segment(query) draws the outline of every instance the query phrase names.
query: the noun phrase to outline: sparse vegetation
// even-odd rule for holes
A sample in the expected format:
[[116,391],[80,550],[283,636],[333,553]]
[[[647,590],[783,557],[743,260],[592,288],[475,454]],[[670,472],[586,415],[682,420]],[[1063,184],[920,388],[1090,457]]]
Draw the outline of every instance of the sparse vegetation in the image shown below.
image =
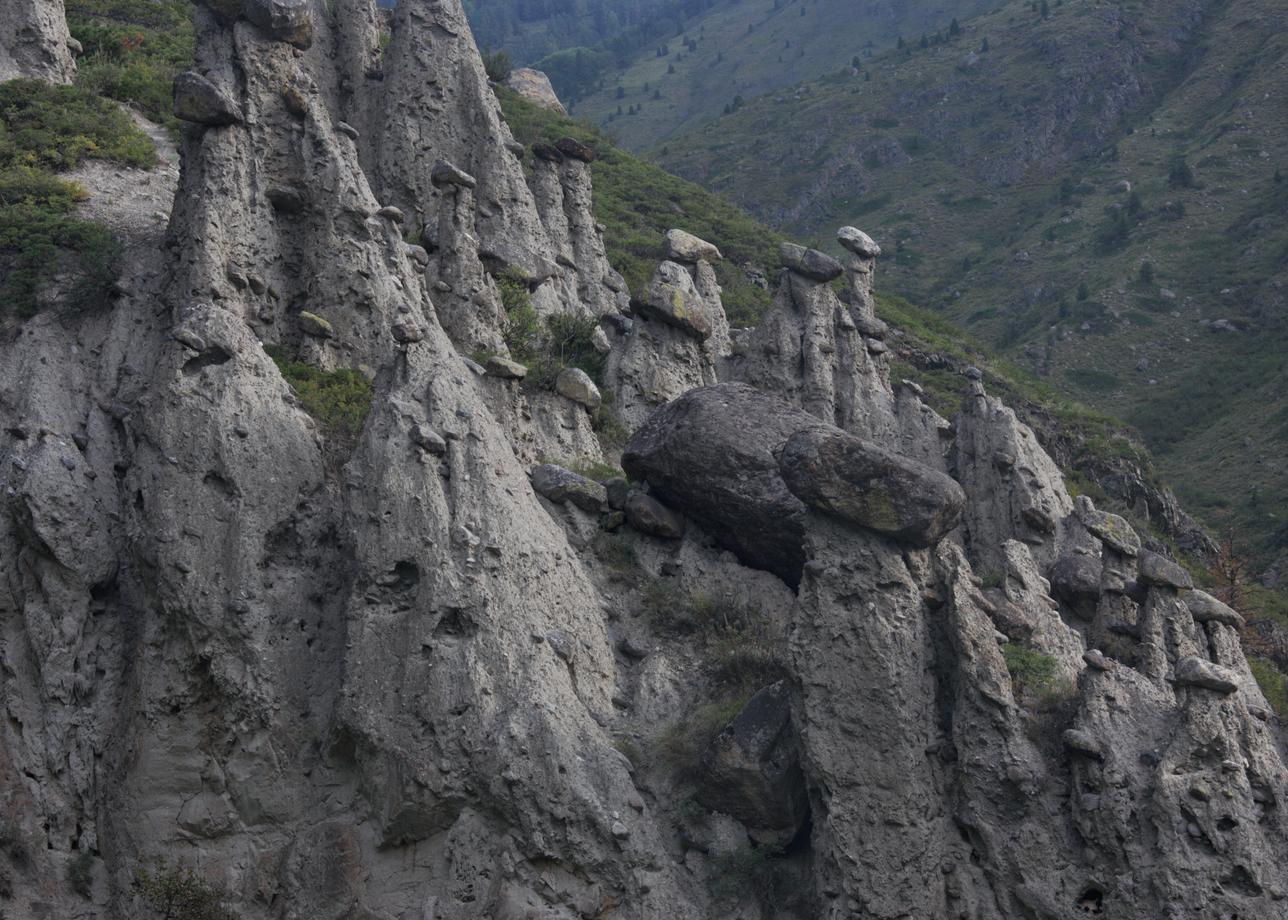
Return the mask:
[[54,86],[31,80],[17,80],[0,84],[0,301],[21,318],[40,310],[45,292],[56,285],[60,302],[72,308],[86,308],[103,304],[119,269],[120,244],[106,227],[74,217],[73,210],[85,193],[77,185],[59,178],[56,173],[73,168],[86,158],[104,159],[130,166],[150,167],[157,159],[152,141],[114,104],[78,87]]
[[1055,666],[1054,660],[1045,654],[1015,643],[1007,643],[1002,646],[1003,655],[1017,695],[1029,696],[1041,699],[1049,696],[1057,691]]
[[273,359],[283,377],[296,393],[306,411],[320,422],[329,435],[347,440],[355,439],[361,431],[370,407],[372,396],[372,384],[363,374],[355,370],[344,368],[328,372],[289,357],[284,348],[271,346],[265,349]]
[[132,105],[153,121],[177,129],[178,123],[171,113],[173,79],[177,73],[190,65],[193,59],[192,8],[186,0],[67,0],[66,7],[69,30],[85,49],[77,64],[77,85],[94,94]]
[[206,881],[190,867],[180,866],[172,867],[163,860],[152,869],[139,869],[133,883],[134,890],[155,920],[236,920],[236,914],[226,906],[226,895],[220,888]]

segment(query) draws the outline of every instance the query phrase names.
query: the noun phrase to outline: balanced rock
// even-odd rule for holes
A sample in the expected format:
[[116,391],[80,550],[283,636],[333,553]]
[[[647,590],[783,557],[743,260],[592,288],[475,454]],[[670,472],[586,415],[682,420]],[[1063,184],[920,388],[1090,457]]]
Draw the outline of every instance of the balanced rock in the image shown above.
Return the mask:
[[487,375],[503,379],[520,380],[527,376],[528,368],[517,362],[498,355],[493,355],[488,358],[484,365]]
[[670,229],[665,235],[665,253],[667,259],[675,262],[694,263],[699,261],[716,262],[723,258],[717,246],[681,229]]
[[712,326],[701,297],[688,270],[676,262],[666,261],[660,263],[650,281],[644,297],[634,305],[643,312],[698,338],[705,339],[712,334]]
[[473,189],[477,184],[475,177],[451,163],[443,161],[436,164],[431,171],[431,183],[437,187],[450,186]]
[[299,323],[301,330],[307,335],[318,338],[332,338],[335,330],[329,321],[309,311],[301,311],[298,316]]
[[210,126],[220,126],[243,122],[243,116],[240,106],[232,96],[204,76],[194,71],[186,71],[175,77],[173,91],[173,114],[177,119]]
[[643,533],[666,539],[678,539],[683,536],[685,527],[684,517],[644,492],[634,491],[628,495],[623,507],[627,521],[637,530]]
[[790,270],[813,280],[821,282],[828,282],[840,276],[844,270],[840,262],[823,252],[788,242],[782,242],[779,248],[779,254],[782,264]]
[[310,48],[313,40],[313,25],[309,0],[247,0],[245,14],[250,21],[273,37],[303,49]]
[[1127,556],[1136,556],[1142,547],[1140,537],[1124,518],[1118,515],[1091,508],[1081,512],[1082,522],[1091,533],[1117,552]]
[[1192,578],[1187,570],[1178,564],[1156,553],[1147,550],[1141,552],[1138,560],[1140,581],[1148,585],[1178,589],[1190,589],[1193,585]]
[[589,512],[598,512],[606,506],[607,494],[604,486],[578,474],[554,464],[541,464],[531,471],[530,478],[534,491],[555,503],[570,503]]
[[933,546],[960,522],[967,497],[959,484],[945,474],[837,429],[817,427],[796,432],[784,445],[778,462],[782,477],[793,494],[812,507],[865,528],[919,547]]
[[596,157],[594,149],[587,145],[570,137],[564,137],[555,143],[556,149],[565,156],[586,163],[592,163]]
[[781,479],[776,453],[797,430],[820,425],[816,418],[767,393],[741,383],[692,389],[655,411],[631,437],[622,456],[623,468],[636,480],[648,480],[653,494],[699,523],[715,539],[751,566],[773,572],[792,586],[798,584],[805,559],[803,545],[806,508]]
[[1195,621],[1202,623],[1215,622],[1241,629],[1245,622],[1243,617],[1235,610],[1219,600],[1200,590],[1194,589],[1185,593],[1182,598]]
[[847,250],[863,259],[871,259],[881,255],[881,250],[878,244],[866,233],[852,226],[844,226],[839,229],[837,235],[838,242]]
[[1177,662],[1175,669],[1175,682],[1177,686],[1192,686],[1210,690],[1224,694],[1231,694],[1239,689],[1238,679],[1229,669],[1196,656],[1188,656]]
[[555,147],[546,143],[537,142],[532,145],[533,154],[540,160],[553,163],[562,163],[564,159],[564,155]]
[[598,388],[588,375],[578,368],[565,368],[556,379],[555,386],[556,392],[569,399],[579,403],[591,411],[597,410],[602,402],[602,396]]

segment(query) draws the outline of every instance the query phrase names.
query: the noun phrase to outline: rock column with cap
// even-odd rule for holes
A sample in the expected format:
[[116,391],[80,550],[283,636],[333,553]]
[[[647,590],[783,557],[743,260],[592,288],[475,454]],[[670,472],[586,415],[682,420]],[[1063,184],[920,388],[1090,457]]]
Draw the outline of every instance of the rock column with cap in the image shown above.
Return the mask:
[[694,388],[716,384],[718,357],[728,351],[729,331],[712,262],[722,259],[719,248],[685,231],[673,228],[665,235],[665,260],[660,263],[643,294],[631,301],[635,319],[628,324],[613,324],[606,376],[613,392],[617,414],[630,429],[638,428],[657,407]]
[[453,164],[441,162],[432,171],[433,182],[441,197],[433,243],[435,248],[426,274],[443,328],[458,348],[465,352],[478,351],[500,352],[506,349],[501,333],[505,317],[498,290],[479,257],[479,241],[472,231],[474,220],[476,179]]

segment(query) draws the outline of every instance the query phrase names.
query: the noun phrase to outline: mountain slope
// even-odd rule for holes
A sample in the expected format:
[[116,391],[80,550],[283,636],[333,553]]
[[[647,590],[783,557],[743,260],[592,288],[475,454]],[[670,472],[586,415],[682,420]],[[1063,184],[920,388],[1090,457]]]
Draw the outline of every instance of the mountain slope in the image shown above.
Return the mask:
[[706,128],[660,146],[660,160],[793,233],[823,239],[829,227],[852,221],[874,233],[886,248],[885,284],[965,324],[1089,402],[1126,418],[1141,430],[1188,505],[1219,526],[1229,523],[1249,534],[1262,564],[1273,564],[1288,544],[1282,512],[1288,498],[1281,458],[1286,443],[1283,285],[1288,279],[1288,186],[1283,177],[1288,114],[1279,84],[1288,58],[1288,10],[1263,1],[1104,4],[1070,0],[1042,15],[1019,1],[965,23],[960,39],[877,58],[869,81],[842,74],[757,100]]
[[995,5],[996,0],[867,0],[737,0],[716,5],[641,48],[623,68],[600,75],[595,92],[583,93],[580,87],[560,87],[562,92],[572,88],[577,113],[609,128],[624,146],[633,149],[651,146],[719,114],[725,106],[804,79],[811,79],[869,59],[876,49],[892,46],[901,35],[912,41],[924,33],[946,32],[954,18],[963,18]]

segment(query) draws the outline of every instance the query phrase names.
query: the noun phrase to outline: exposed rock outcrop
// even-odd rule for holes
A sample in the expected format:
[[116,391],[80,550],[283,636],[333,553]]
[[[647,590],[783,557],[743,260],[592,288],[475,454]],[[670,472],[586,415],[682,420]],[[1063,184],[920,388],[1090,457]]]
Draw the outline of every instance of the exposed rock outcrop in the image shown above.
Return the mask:
[[[12,917],[145,917],[135,872],[168,856],[218,883],[244,917],[849,920],[855,918],[1276,917],[1283,913],[1288,771],[1238,637],[1239,613],[1193,587],[1188,572],[1145,548],[1126,522],[1070,497],[1030,429],[977,386],[953,431],[908,386],[894,392],[870,291],[876,243],[845,228],[846,262],[791,248],[774,307],[742,358],[730,354],[709,243],[677,233],[629,318],[591,216],[590,149],[572,141],[538,149],[530,187],[497,113],[458,5],[400,3],[387,58],[377,58],[371,4],[211,3],[196,8],[197,59],[177,95],[185,113],[182,177],[165,246],[135,247],[113,303],[28,319],[0,347],[0,634],[0,901]],[[604,389],[576,368],[534,391],[523,366],[500,355],[479,366],[460,352],[503,344],[499,282],[523,285],[540,313],[597,317]],[[289,384],[266,348],[367,395],[339,423]],[[632,429],[618,477],[593,428],[609,398]],[[846,302],[828,285],[845,273]]]
[[561,114],[567,114],[548,77],[544,72],[530,68],[513,68],[505,82],[507,86],[526,99],[542,107]]
[[62,0],[9,0],[0,12],[0,82],[23,77],[58,83],[70,83],[75,71],[70,35],[67,28]]

